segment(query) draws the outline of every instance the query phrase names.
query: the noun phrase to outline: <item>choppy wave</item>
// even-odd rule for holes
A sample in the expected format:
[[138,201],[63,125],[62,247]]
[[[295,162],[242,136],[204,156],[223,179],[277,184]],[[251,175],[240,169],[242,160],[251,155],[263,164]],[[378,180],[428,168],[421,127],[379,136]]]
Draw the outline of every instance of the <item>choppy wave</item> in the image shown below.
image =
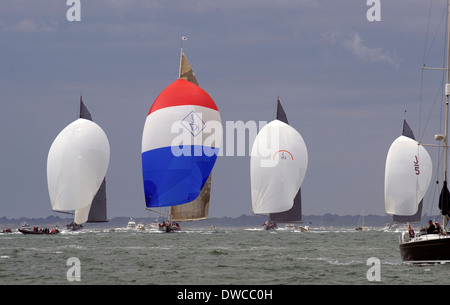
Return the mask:
[[85,229],[75,232],[65,232],[52,236],[29,236],[17,234],[0,235],[0,284],[70,284],[66,277],[69,267],[68,258],[78,258],[81,264],[81,284],[223,284],[227,285],[270,284],[371,284],[366,277],[370,266],[366,263],[370,257],[379,258],[381,265],[381,282],[385,284],[410,284],[432,282],[438,277],[442,284],[449,284],[448,274],[450,265],[440,265],[412,266],[401,262],[398,246],[398,233],[375,230],[359,232],[351,228],[314,228],[309,232],[282,230],[267,232],[258,228],[240,229],[236,228],[196,229],[185,230],[181,233],[166,234],[153,230],[138,231],[116,228],[114,232],[104,229]]

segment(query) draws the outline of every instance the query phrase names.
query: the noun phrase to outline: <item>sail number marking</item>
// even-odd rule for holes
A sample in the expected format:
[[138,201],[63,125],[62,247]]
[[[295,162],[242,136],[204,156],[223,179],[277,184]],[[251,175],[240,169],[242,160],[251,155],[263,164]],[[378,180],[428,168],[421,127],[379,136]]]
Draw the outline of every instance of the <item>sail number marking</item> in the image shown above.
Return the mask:
[[419,161],[417,156],[415,156],[414,167],[416,176],[417,175],[419,175],[420,174]]

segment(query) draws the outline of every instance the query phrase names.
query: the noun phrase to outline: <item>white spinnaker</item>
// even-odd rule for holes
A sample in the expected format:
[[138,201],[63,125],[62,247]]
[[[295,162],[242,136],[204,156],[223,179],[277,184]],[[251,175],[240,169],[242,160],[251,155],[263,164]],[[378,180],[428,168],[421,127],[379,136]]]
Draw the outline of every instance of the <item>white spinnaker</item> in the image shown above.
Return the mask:
[[294,128],[287,124],[278,120],[274,120],[262,128],[256,137],[252,147],[251,158],[251,181],[252,209],[255,214],[264,214],[282,212],[290,209],[293,205],[293,201],[302,183],[306,173],[308,158],[306,146],[302,137]]
[[106,135],[102,129],[95,123],[89,120],[79,118],[63,129],[55,139],[49,151],[47,163],[47,175],[49,194],[53,210],[63,211],[68,210],[76,210],[88,207],[91,203],[101,184],[106,174],[110,157],[110,146]]
[[416,141],[408,137],[400,136],[392,144],[387,155],[385,171],[385,210],[387,214],[391,214],[408,216],[413,215],[417,212],[418,205],[423,198],[430,184],[432,172],[432,161],[426,149]]

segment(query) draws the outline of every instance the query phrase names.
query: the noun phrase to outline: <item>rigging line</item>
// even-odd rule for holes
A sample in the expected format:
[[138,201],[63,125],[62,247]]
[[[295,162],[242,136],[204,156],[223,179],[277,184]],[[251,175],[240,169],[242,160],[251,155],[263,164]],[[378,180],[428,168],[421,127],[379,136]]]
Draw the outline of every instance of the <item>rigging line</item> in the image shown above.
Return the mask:
[[430,0],[430,5],[428,17],[427,27],[426,32],[424,45],[423,58],[422,62],[423,66],[425,65],[426,53],[426,48],[428,40],[429,30],[430,26],[431,14],[433,4],[433,0]]
[[170,216],[170,213],[167,213],[153,209],[149,208],[146,208],[147,211],[153,212],[157,214],[159,214],[165,216]]
[[[418,126],[419,134],[419,142],[422,142],[421,125],[422,101],[423,103],[423,83],[424,69],[422,68],[421,71],[420,94],[419,99],[420,97],[419,104],[419,122]],[[426,58],[426,51],[428,39],[430,23],[433,0],[430,0],[430,7],[428,17],[427,27],[426,32],[424,44],[423,57],[422,62],[422,66],[423,68],[425,66]]]
[[[425,65],[425,63],[428,59],[430,55],[431,51],[435,41],[440,29],[444,19],[447,13],[447,9],[443,10],[443,11],[437,27],[434,34],[427,54],[423,60],[423,64]],[[431,16],[429,16],[428,20],[428,24],[430,22],[431,18]],[[428,36],[428,31],[427,29],[427,35],[425,36]],[[430,6],[430,10],[431,12],[431,8]],[[428,39],[427,37],[426,42]],[[426,44],[425,47],[426,49]]]
[[423,142],[422,141],[423,135],[425,133],[425,129],[423,130],[423,134],[421,134],[422,129],[421,128],[422,107],[423,101],[423,93],[424,75],[424,71],[422,68],[421,73],[421,80],[420,85],[421,83],[420,90],[420,94],[419,99],[420,97],[419,104],[419,122],[418,126],[419,130],[419,143]]
[[[432,49],[435,40],[441,26],[445,10],[444,11],[440,19],[438,26],[435,31],[431,44],[429,48],[428,53],[426,52],[430,27],[431,14],[433,5],[433,0],[430,0],[430,7],[428,17],[427,28],[425,38],[424,47],[424,51],[422,64],[421,83],[420,93],[419,110],[419,122],[418,126],[419,130],[419,142],[422,142],[425,131],[431,116],[431,110],[424,128],[421,134],[422,127],[421,129],[422,116],[423,94],[424,73],[424,69],[427,61]],[[434,110],[434,104],[432,108]]]
[[[436,92],[436,95],[434,99],[434,102],[428,115],[422,134],[420,133],[421,127],[421,118],[419,121],[419,138],[421,141],[424,135],[429,123],[431,120],[431,116],[435,107],[437,100],[441,97],[440,117],[439,130],[442,131],[442,119],[444,103],[443,102],[443,96],[442,94],[445,82],[446,74],[446,69],[442,69],[442,76],[439,88]],[[421,77],[420,103],[419,110],[419,117],[422,117],[423,93],[423,88],[424,74],[425,61],[423,65]],[[434,35],[432,44],[433,44],[438,32],[438,30],[441,26],[442,22],[442,15],[441,19]],[[446,59],[446,53],[444,49],[442,57],[443,65],[445,67]],[[445,46],[447,43],[447,26],[444,31],[445,33],[444,38]],[[430,52],[432,48],[430,45]],[[448,12],[445,9],[444,12]]]
[[[440,100],[440,105],[441,105],[440,109],[439,122],[439,132],[442,132],[443,119],[445,108],[444,97],[442,93],[444,91],[444,87],[446,82],[446,69],[442,69],[442,74],[441,81],[435,96],[433,105],[429,113],[429,115],[427,121],[425,125],[426,126],[428,126],[428,124],[431,120],[431,115],[435,106],[437,101]],[[446,58],[447,56],[445,48],[442,55],[442,62],[443,60],[442,66],[445,67],[446,65]],[[447,34],[448,25],[445,29],[444,41],[445,45],[447,45],[447,41],[448,33]],[[424,130],[427,128],[425,126]]]

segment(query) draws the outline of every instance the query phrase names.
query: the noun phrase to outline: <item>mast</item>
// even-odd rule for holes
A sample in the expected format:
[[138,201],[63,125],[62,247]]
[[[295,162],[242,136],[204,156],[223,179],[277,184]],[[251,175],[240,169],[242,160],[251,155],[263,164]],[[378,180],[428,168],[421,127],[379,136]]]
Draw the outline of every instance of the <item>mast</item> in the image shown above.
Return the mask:
[[180,58],[180,59],[178,78],[182,78],[182,69],[183,53],[183,41],[188,39],[186,38],[188,37],[183,36],[181,37],[180,46],[181,51]]
[[[178,78],[182,78],[182,66],[183,52],[183,48],[181,44],[181,49],[180,60],[179,69]],[[181,43],[182,45],[182,42]]]
[[448,149],[448,124],[449,106],[450,84],[450,1],[448,1],[448,6],[447,29],[447,51],[446,74],[446,80],[445,93],[446,97],[445,122],[445,130],[444,145],[445,143],[444,152],[445,150],[444,159],[444,181],[447,181],[447,171],[448,157],[447,153]]
[[447,187],[448,169],[448,130],[449,108],[450,84],[450,0],[448,0],[447,6],[448,11],[447,22],[447,49],[446,72],[446,79],[445,94],[446,98],[445,111],[445,118],[444,143],[444,161],[443,184],[443,188],[441,193],[439,205],[442,206],[442,219],[445,233],[448,220],[448,202],[449,196]]
[[444,181],[447,181],[447,171],[448,157],[447,153],[448,149],[448,124],[449,106],[450,84],[450,21],[449,23],[450,15],[450,1],[448,1],[448,6],[447,29],[447,51],[446,74],[446,80],[445,93],[446,97],[445,114],[445,120],[444,143]]

